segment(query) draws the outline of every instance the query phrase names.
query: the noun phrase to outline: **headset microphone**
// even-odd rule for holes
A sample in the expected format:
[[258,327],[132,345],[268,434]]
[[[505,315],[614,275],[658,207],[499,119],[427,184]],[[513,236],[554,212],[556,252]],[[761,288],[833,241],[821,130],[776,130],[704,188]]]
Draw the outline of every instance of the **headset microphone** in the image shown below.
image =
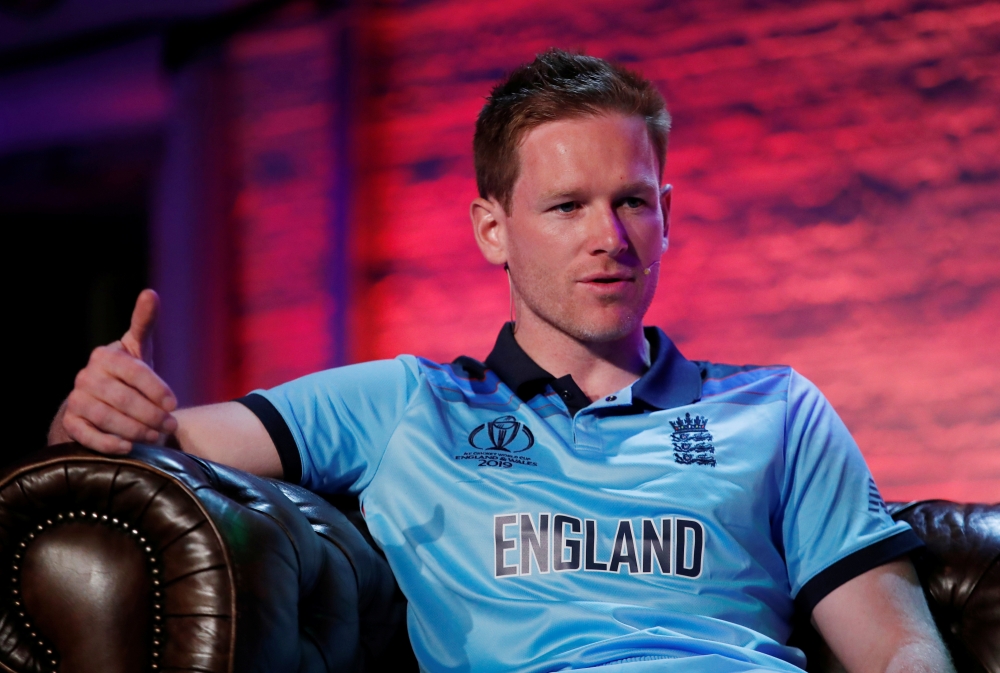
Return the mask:
[[[643,269],[644,275],[650,275],[652,268],[660,263],[660,259],[658,259]],[[665,237],[663,238],[661,254],[665,253],[668,249],[669,245],[669,239]]]

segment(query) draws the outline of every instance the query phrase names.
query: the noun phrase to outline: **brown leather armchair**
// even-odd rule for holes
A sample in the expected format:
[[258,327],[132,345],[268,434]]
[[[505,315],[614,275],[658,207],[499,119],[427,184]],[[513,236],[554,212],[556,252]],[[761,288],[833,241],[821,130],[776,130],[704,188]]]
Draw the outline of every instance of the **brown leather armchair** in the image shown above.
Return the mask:
[[[124,459],[100,456],[70,444],[39,451],[0,475],[0,583],[0,669],[19,673],[44,671],[122,673],[134,671],[416,671],[405,631],[405,605],[386,562],[369,538],[354,501],[337,502],[340,509],[305,489],[256,477],[167,449],[140,446]],[[908,521],[928,546],[915,560],[934,615],[960,671],[1000,673],[1000,506],[927,501],[890,505],[896,518]],[[804,622],[793,637],[809,656],[810,672],[841,670],[818,636]]]

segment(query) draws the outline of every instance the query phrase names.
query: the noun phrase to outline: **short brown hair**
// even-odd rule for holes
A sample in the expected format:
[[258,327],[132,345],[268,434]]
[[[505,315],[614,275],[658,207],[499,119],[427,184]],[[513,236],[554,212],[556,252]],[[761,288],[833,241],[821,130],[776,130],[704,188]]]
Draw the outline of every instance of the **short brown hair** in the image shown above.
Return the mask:
[[546,122],[611,112],[643,116],[658,157],[661,176],[665,161],[670,118],[663,98],[650,81],[623,67],[598,58],[551,49],[536,56],[533,62],[520,66],[494,87],[478,117],[473,141],[474,161],[478,191],[482,198],[496,198],[507,213],[511,212],[512,192],[519,173],[518,146],[527,131]]

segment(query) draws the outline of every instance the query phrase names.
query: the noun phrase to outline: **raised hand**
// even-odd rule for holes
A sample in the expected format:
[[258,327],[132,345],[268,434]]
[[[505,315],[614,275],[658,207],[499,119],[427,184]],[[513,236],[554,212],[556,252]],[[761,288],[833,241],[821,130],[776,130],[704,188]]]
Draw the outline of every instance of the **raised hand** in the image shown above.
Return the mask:
[[177,430],[177,421],[170,413],[176,409],[177,401],[170,388],[152,369],[152,333],[159,305],[158,295],[152,290],[146,289],[138,296],[129,328],[121,340],[94,349],[86,366],[77,375],[74,388],[53,424],[49,443],[71,438],[92,449],[106,453],[121,454],[131,450],[132,442],[158,443]]

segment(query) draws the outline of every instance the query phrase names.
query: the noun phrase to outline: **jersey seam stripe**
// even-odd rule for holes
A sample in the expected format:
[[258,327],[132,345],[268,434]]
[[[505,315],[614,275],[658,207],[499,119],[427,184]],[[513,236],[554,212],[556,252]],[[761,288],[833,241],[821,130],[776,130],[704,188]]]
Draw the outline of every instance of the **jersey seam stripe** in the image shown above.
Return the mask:
[[[789,370],[786,380],[785,403],[782,444],[782,486],[779,510],[782,514],[781,556],[787,567],[787,552],[784,531],[785,522],[784,515],[787,511],[788,503],[792,486],[791,482],[793,478],[789,463],[789,415],[791,404],[791,389],[793,378]],[[769,522],[773,527],[773,521]]]
[[784,365],[774,365],[770,366],[763,366],[750,370],[744,370],[736,372],[732,374],[720,377],[705,377],[702,382],[715,381],[722,381],[742,375],[754,374],[758,372],[769,371],[782,372],[773,375],[780,377],[785,377],[789,376],[788,367]]
[[[520,404],[524,402],[514,394],[512,392],[504,401],[492,402],[477,400],[478,404],[488,407],[497,407],[501,408],[508,407],[516,398]],[[436,383],[428,379],[427,380],[428,385],[433,388],[438,390],[459,393],[465,398],[467,391],[460,388],[455,388]],[[498,387],[491,391],[482,393],[472,390],[473,398],[495,396],[500,392],[498,383]]]
[[404,418],[414,402],[419,396],[418,392],[422,383],[426,383],[430,387],[434,387],[426,374],[420,371],[418,362],[418,372],[417,381],[412,393],[406,404],[396,419],[392,432],[388,436],[379,456],[378,464],[375,468],[366,486],[361,490],[367,490],[373,485],[379,474],[382,465],[385,461],[393,438],[402,424],[402,419]]
[[[429,380],[428,382],[431,386],[440,390],[444,390],[452,392],[456,392],[464,394],[468,391],[459,387],[453,387],[440,383],[436,383]],[[486,391],[479,391],[471,390],[472,393],[477,396],[488,396],[497,394],[499,390],[499,383],[494,389]]]
[[741,390],[738,387],[717,392],[705,394],[701,399],[706,399],[706,398],[729,394],[740,394],[766,396],[781,396],[781,391],[768,392],[764,392]]

